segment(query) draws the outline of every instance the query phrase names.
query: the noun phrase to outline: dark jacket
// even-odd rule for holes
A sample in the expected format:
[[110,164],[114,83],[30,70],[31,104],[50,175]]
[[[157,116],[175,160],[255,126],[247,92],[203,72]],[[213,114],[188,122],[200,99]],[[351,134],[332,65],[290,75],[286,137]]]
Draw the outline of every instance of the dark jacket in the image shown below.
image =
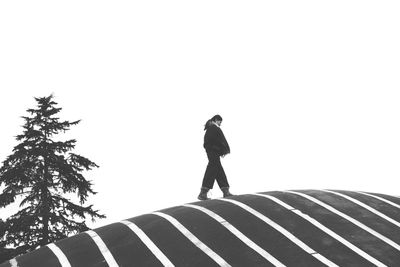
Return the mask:
[[207,152],[213,151],[219,153],[217,154],[221,156],[230,153],[230,148],[228,143],[221,129],[217,126],[213,124],[211,124],[207,129],[205,134],[204,137],[204,147]]

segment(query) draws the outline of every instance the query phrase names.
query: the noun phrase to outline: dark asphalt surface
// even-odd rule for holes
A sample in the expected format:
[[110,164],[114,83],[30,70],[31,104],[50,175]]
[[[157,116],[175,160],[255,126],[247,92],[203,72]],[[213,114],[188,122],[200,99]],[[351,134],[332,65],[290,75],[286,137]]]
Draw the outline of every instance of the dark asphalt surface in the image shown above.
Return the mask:
[[[220,222],[200,210],[187,206],[174,207],[158,211],[174,218],[183,228],[179,229],[165,218],[154,213],[134,217],[128,220],[137,226],[174,266],[206,267],[218,266],[217,261],[205,253],[204,247],[216,253],[231,266],[275,266],[226,227],[234,227],[259,247],[270,254],[285,266],[302,267],[327,266],[284,235],[284,234],[244,209],[230,202],[214,199],[206,201],[190,203],[205,208],[221,217],[225,220]],[[125,224],[118,222],[94,230],[104,243],[104,247],[88,234],[84,233],[56,242],[55,245],[65,256],[71,266],[84,267],[99,267],[108,266],[106,254],[113,258],[118,266],[163,266],[160,255],[155,255],[145,242]],[[270,199],[252,194],[232,196],[230,199],[243,203],[279,225],[313,250],[338,266],[370,267],[375,265],[312,223]],[[276,198],[315,220],[386,266],[400,266],[400,252],[397,248],[328,209],[304,197],[288,192],[275,191],[262,193]],[[400,227],[381,217],[367,209],[341,196],[328,192],[316,190],[298,191],[314,198],[349,216],[394,242],[400,245]],[[49,246],[45,246],[30,253],[17,257],[13,263],[5,262],[0,267],[59,267],[62,261]],[[353,198],[384,214],[394,220],[400,223],[400,209],[381,200],[355,192],[342,190],[337,192]],[[396,197],[380,194],[375,195],[400,205],[400,199]],[[185,231],[189,231],[201,244],[192,242]]]

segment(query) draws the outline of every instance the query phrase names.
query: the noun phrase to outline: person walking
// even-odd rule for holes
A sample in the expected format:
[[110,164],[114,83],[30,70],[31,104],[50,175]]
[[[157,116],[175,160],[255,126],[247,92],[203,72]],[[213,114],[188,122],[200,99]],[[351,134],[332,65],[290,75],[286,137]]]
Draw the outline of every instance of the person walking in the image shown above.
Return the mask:
[[199,200],[208,200],[207,194],[210,189],[212,189],[215,181],[216,180],[220,188],[223,193],[223,197],[227,197],[232,196],[229,190],[229,184],[225,173],[221,163],[220,158],[230,153],[230,148],[228,143],[220,127],[222,122],[222,117],[219,115],[215,115],[210,119],[206,122],[204,130],[206,131],[204,137],[204,144],[203,146],[207,154],[208,160],[208,164],[204,176],[200,193],[198,197]]

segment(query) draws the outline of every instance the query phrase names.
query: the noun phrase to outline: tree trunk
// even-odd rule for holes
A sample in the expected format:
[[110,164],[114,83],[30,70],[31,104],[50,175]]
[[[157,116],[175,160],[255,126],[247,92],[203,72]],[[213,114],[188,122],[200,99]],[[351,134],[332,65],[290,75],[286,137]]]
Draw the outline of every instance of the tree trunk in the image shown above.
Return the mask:
[[44,144],[44,148],[43,163],[44,167],[43,172],[43,181],[42,190],[43,212],[43,231],[42,233],[43,237],[41,246],[48,244],[50,242],[49,237],[49,221],[50,207],[48,189],[49,167],[48,167],[46,151],[47,153],[47,132],[45,132]]

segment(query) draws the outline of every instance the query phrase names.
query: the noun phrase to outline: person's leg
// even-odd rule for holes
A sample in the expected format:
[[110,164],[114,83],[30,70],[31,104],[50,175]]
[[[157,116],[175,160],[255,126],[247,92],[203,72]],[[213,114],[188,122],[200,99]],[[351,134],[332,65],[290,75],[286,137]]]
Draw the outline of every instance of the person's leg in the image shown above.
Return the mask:
[[211,198],[208,198],[207,194],[209,190],[209,189],[205,187],[201,187],[201,190],[199,196],[198,194],[198,199],[201,200],[208,200]]
[[228,187],[229,189],[229,184],[227,178],[227,177],[224,170],[219,158],[218,157],[217,168],[216,176],[215,178],[220,188],[223,188]]
[[219,156],[214,152],[207,152],[207,156],[209,161],[205,172],[202,184],[202,187],[205,188],[212,189],[214,184],[214,182],[218,174],[219,170],[220,163]]
[[230,193],[229,188],[230,187],[225,173],[221,163],[219,159],[219,163],[218,172],[216,178],[218,184],[220,188],[223,193],[223,197],[227,197],[232,196],[234,195]]
[[225,198],[226,197],[233,196],[233,194],[229,191],[229,187],[222,187],[220,188],[223,193],[223,197]]
[[198,197],[199,200],[208,200],[207,194],[209,190],[213,188],[214,182],[217,175],[218,169],[218,162],[219,158],[217,154],[210,152],[211,153],[207,153],[208,160],[209,160],[204,176],[200,193]]

